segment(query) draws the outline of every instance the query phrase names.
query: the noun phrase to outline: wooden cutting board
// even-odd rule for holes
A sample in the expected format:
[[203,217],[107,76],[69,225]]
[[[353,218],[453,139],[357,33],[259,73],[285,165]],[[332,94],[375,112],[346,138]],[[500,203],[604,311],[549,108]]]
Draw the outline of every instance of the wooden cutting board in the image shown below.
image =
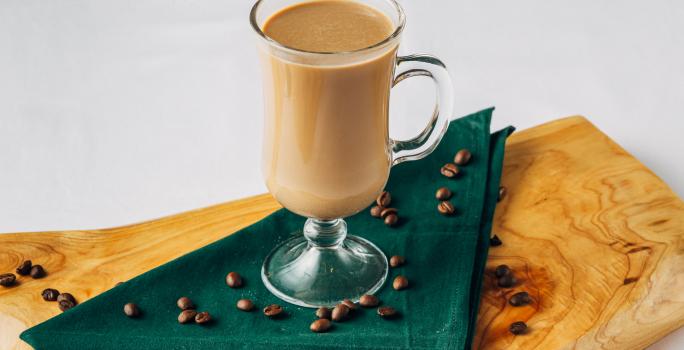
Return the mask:
[[[641,349],[684,324],[684,203],[653,173],[581,116],[556,121],[514,134],[507,144],[503,182],[509,192],[497,209],[493,231],[503,240],[503,246],[491,248],[474,346],[484,349]],[[223,237],[262,218],[280,207],[269,195],[262,195],[139,224],[103,230],[8,234],[0,236],[0,273],[13,271],[23,259],[31,259],[47,268],[48,274],[43,280],[21,277],[16,287],[0,288],[0,349],[22,349],[30,347],[17,339],[20,332],[59,313],[56,304],[42,301],[40,292],[49,287],[70,292],[80,301],[89,299],[123,281]],[[515,271],[519,283],[511,290],[501,290],[495,285],[491,270],[504,262]],[[513,308],[506,300],[514,291],[528,291],[535,301],[531,305]],[[514,336],[507,331],[509,323],[520,320],[526,321],[531,328],[526,335]]]

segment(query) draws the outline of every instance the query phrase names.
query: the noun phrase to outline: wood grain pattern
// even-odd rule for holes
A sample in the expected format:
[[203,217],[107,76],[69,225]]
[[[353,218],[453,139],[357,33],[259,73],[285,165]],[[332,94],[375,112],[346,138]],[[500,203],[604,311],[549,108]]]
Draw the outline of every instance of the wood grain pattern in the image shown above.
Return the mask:
[[[475,341],[475,348],[492,349],[641,349],[684,324],[684,203],[653,173],[583,118],[569,118],[527,130],[512,137],[507,145],[502,184],[509,189],[508,195],[497,207],[493,230],[503,240],[503,245],[490,250]],[[491,270],[500,264],[508,264],[515,272],[520,282],[514,288],[503,290],[497,287]],[[527,291],[536,301],[530,305],[516,308],[507,304],[507,297],[518,291]],[[523,336],[514,336],[507,331],[509,323],[520,320],[527,322],[531,331]]]
[[0,235],[0,271],[13,271],[25,258],[44,266],[48,274],[42,280],[22,276],[16,286],[9,288],[0,288],[0,349],[32,349],[29,345],[18,339],[18,335],[25,329],[60,313],[56,304],[43,301],[41,295],[42,289],[51,288],[72,293],[79,302],[89,299],[115,286],[116,282],[125,281],[173,259],[211,243],[255,222],[280,208],[270,195],[262,195],[134,225],[101,230],[6,234]]
[[[491,249],[474,347],[484,349],[640,349],[684,324],[684,203],[656,176],[583,118],[574,116],[514,134],[507,145],[503,183],[509,188],[508,195],[497,208],[494,230],[503,240],[504,245]],[[41,300],[40,293],[47,286],[71,292],[82,302],[123,281],[225,236],[264,217],[279,207],[269,195],[262,195],[139,224],[104,230],[10,234],[0,235],[0,272],[13,271],[22,260],[28,258],[46,267],[49,276],[38,280],[22,277],[18,286],[0,289],[0,349],[24,349],[30,347],[16,338],[21,331],[59,313],[56,305]],[[509,291],[496,287],[490,270],[504,262],[515,270],[519,283]],[[530,305],[515,308],[507,304],[506,298],[519,289],[529,291],[535,301]],[[513,337],[507,330],[509,323],[518,320],[526,321],[531,327],[529,334]]]

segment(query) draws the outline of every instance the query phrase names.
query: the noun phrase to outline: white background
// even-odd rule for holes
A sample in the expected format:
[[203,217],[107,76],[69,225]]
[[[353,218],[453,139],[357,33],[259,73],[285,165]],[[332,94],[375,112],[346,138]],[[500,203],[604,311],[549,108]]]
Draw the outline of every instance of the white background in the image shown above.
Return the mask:
[[[253,38],[247,19],[252,1],[236,0],[40,0],[0,0],[0,232],[98,228],[126,224],[265,192],[259,168],[262,119],[260,80]],[[684,194],[684,113],[684,1],[605,1],[599,0],[539,1],[403,1],[408,18],[401,53],[428,52],[443,58],[455,80],[456,117],[495,105],[495,128],[511,124],[521,129],[567,115],[583,114],[663,178],[680,195]],[[425,124],[433,99],[430,83],[421,79],[403,83],[393,95],[393,136],[409,137]],[[684,348],[684,331],[678,332],[653,349]]]

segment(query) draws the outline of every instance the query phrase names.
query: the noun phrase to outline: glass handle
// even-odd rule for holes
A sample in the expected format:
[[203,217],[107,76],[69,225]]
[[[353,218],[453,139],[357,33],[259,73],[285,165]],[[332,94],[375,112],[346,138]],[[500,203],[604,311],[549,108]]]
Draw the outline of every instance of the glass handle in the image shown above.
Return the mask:
[[436,103],[432,117],[427,126],[414,138],[407,140],[390,140],[391,149],[393,154],[393,165],[406,161],[416,160],[426,157],[436,148],[448,127],[453,106],[453,86],[449,75],[444,64],[437,57],[422,55],[399,56],[397,60],[396,76],[393,83],[393,87],[407,78],[418,76],[428,76],[434,81],[436,88]]

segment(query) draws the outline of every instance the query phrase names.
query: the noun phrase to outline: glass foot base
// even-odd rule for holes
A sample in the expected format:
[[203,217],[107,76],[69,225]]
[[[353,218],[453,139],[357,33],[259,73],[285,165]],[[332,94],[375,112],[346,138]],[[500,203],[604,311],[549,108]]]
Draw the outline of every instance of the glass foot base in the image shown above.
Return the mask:
[[341,243],[330,246],[317,246],[309,242],[305,236],[294,237],[277,246],[269,255],[263,264],[261,277],[265,285],[273,294],[287,302],[301,306],[315,308],[324,306],[329,307],[335,305],[344,299],[356,301],[364,294],[373,294],[382,286],[386,279],[388,271],[388,265],[386,257],[374,244],[360,237],[348,235]]

